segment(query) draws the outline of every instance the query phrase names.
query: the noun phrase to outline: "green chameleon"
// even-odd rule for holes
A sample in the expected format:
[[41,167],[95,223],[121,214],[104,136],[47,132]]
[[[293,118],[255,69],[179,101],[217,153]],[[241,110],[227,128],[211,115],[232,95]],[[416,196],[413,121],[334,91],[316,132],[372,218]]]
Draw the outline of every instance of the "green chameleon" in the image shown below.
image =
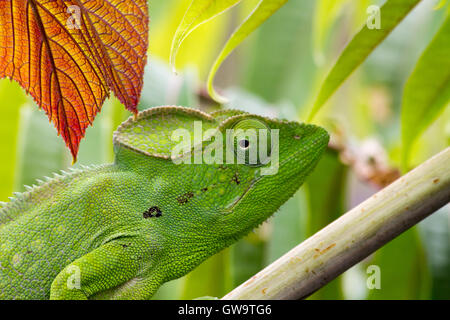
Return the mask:
[[[164,282],[183,276],[209,257],[235,242],[266,220],[287,200],[295,193],[318,162],[327,146],[329,137],[325,130],[313,125],[270,119],[235,110],[225,110],[209,114],[189,108],[166,106],[146,110],[124,122],[113,135],[115,163],[71,170],[32,187],[22,194],[17,194],[0,209],[0,299],[149,299]],[[223,143],[224,157],[231,145],[237,161],[238,148],[245,150],[257,148],[256,141],[271,140],[270,132],[278,132],[278,148],[267,148],[267,157],[262,161],[252,162],[249,151],[235,163],[225,161],[212,164],[176,163],[175,158],[186,160],[210,151],[207,142],[221,138],[232,143]],[[173,132],[181,128],[194,135],[192,148],[178,156],[172,152],[181,142],[173,139]],[[266,130],[270,133],[255,140],[237,135],[225,135],[232,128]],[[273,156],[277,152],[277,174],[262,174],[262,170],[274,164],[267,161]],[[199,122],[204,136],[196,140],[195,135]],[[183,150],[190,145],[185,140]]]

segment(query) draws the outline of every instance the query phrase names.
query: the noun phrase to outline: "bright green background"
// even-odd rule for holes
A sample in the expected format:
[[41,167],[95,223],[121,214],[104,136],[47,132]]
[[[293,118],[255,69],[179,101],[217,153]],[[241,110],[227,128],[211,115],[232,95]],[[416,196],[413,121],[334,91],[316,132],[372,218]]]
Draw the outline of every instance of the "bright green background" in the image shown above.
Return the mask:
[[[244,42],[220,69],[215,83],[230,100],[230,106],[261,114],[303,120],[311,107],[323,78],[347,43],[365,21],[367,6],[377,1],[358,0],[340,1],[331,10],[326,1],[291,0]],[[156,299],[189,299],[201,296],[222,296],[305,239],[375,192],[376,187],[358,179],[353,169],[341,164],[337,152],[329,151],[307,183],[268,222],[244,239],[208,260],[187,276],[164,285],[156,295]],[[314,119],[356,150],[369,150],[360,157],[369,157],[370,151],[381,152],[373,146],[378,144],[386,153],[387,164],[400,168],[401,129],[400,124],[403,88],[417,61],[444,21],[448,7],[434,10],[435,1],[423,1],[345,83]],[[311,296],[317,299],[450,299],[450,210],[447,206]],[[167,65],[172,37],[190,2],[179,0],[150,1],[151,21],[149,59],[140,109],[167,104],[175,104],[209,109],[215,107],[200,96],[210,67],[226,38],[257,1],[248,0],[193,32],[182,46],[177,59],[178,76],[171,73]],[[71,158],[61,139],[44,115],[17,84],[3,79],[0,83],[0,182],[0,200],[6,201],[13,191],[24,191],[23,185],[31,185],[39,178],[70,166]],[[110,162],[113,158],[111,141],[113,131],[129,114],[114,98],[106,103],[82,142],[77,165]],[[410,166],[417,165],[450,144],[450,111],[448,106],[438,119],[420,138],[411,151]],[[377,264],[381,271],[381,290],[368,290],[366,267]]]

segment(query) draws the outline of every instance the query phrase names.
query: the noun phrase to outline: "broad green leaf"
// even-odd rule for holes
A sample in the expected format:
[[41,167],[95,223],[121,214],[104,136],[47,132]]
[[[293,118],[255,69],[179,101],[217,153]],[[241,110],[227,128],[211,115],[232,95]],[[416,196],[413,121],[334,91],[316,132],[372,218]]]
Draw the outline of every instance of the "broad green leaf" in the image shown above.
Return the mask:
[[179,299],[182,286],[185,278],[179,278],[165,283],[161,286],[151,298],[151,300],[175,300]]
[[350,75],[391,32],[408,14],[421,0],[388,0],[381,8],[379,13],[380,29],[372,28],[372,20],[363,26],[362,30],[357,33],[346,47],[327,76],[320,90],[309,116],[309,122],[325,103]]
[[104,104],[102,111],[96,118],[93,126],[92,126],[87,129],[84,143],[80,145],[77,164],[82,165],[102,164],[105,163],[112,162],[113,158],[113,151],[111,139],[113,132],[116,128],[113,121],[115,112],[131,115],[120,107],[120,102],[116,99],[108,99]]
[[202,24],[229,9],[241,1],[242,0],[193,0],[178,28],[175,34],[172,45],[170,57],[170,63],[174,69],[175,68],[176,56],[182,43],[190,33]]
[[43,179],[45,176],[52,177],[54,173],[59,173],[59,171],[68,167],[70,163],[70,155],[65,146],[63,141],[57,137],[56,130],[54,127],[48,125],[48,121],[44,112],[35,106],[26,104],[20,110],[19,136],[17,148],[17,159],[14,191],[25,191],[24,185],[31,185],[36,184],[36,179]]
[[207,84],[209,93],[213,99],[220,103],[226,102],[227,100],[219,95],[214,89],[213,85],[213,81],[216,73],[222,63],[235,48],[250,34],[255,30],[288,1],[286,0],[261,0],[256,7],[246,19],[235,31],[228,40],[218,57],[214,63],[209,74]]
[[181,299],[185,300],[189,300],[205,296],[220,297],[224,295],[232,289],[232,285],[230,265],[230,249],[226,249],[209,258],[185,277],[182,289]]
[[231,247],[232,260],[232,267],[231,271],[233,283],[233,288],[241,284],[253,276],[265,267],[265,255],[266,243],[257,233],[252,233],[235,244]]
[[0,81],[0,108],[1,112],[0,119],[0,149],[3,155],[0,159],[0,201],[6,201],[12,195],[14,183],[14,177],[16,162],[16,150],[19,121],[19,114],[20,107],[26,100],[25,95],[17,84],[5,79]]
[[408,157],[412,146],[417,137],[429,126],[444,109],[448,104],[450,100],[450,14],[432,41],[421,56],[413,72],[405,85],[401,118],[403,148],[402,159],[403,169],[406,170],[408,165]]
[[304,240],[306,239],[305,224],[308,211],[305,190],[302,188],[287,202],[276,212],[271,220],[272,230],[267,246],[266,259],[266,263],[267,265],[273,262],[289,251]]

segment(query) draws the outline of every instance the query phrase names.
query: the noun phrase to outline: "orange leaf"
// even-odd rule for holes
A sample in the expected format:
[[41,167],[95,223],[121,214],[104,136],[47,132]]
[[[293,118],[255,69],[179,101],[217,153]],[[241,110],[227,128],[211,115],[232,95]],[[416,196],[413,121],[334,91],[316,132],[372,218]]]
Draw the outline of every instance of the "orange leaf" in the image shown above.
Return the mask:
[[39,106],[43,108],[69,147],[75,161],[81,139],[84,137],[86,129],[93,121],[111,90],[131,112],[137,113],[137,108],[143,83],[143,73],[147,58],[148,36],[148,13],[147,0],[0,0],[0,78],[9,77],[19,83],[36,101]]

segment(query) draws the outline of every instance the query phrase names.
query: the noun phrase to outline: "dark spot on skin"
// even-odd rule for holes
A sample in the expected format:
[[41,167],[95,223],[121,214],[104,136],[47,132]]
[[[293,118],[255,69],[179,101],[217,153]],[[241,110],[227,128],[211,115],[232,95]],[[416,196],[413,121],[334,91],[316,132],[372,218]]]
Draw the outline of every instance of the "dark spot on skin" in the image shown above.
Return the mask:
[[122,247],[125,248],[129,247],[129,244],[122,244]]
[[436,184],[440,182],[440,178],[439,180],[438,178],[434,180],[433,183]]
[[240,180],[237,173],[235,173],[232,179],[232,181],[236,183],[238,185],[240,184]]
[[26,253],[27,254],[29,254],[34,253],[30,250],[27,250]]
[[162,214],[162,212],[159,207],[155,206],[154,206],[150,208],[143,213],[143,216],[145,219],[155,217],[160,217]]
[[207,189],[209,188],[205,187],[200,190],[203,192],[205,192],[209,190]]
[[181,196],[177,198],[178,203],[182,205],[188,202],[189,200],[184,197],[185,196]]
[[189,192],[188,192],[182,195],[177,198],[178,203],[182,205],[188,203],[190,198],[194,197],[194,193],[191,191]]

